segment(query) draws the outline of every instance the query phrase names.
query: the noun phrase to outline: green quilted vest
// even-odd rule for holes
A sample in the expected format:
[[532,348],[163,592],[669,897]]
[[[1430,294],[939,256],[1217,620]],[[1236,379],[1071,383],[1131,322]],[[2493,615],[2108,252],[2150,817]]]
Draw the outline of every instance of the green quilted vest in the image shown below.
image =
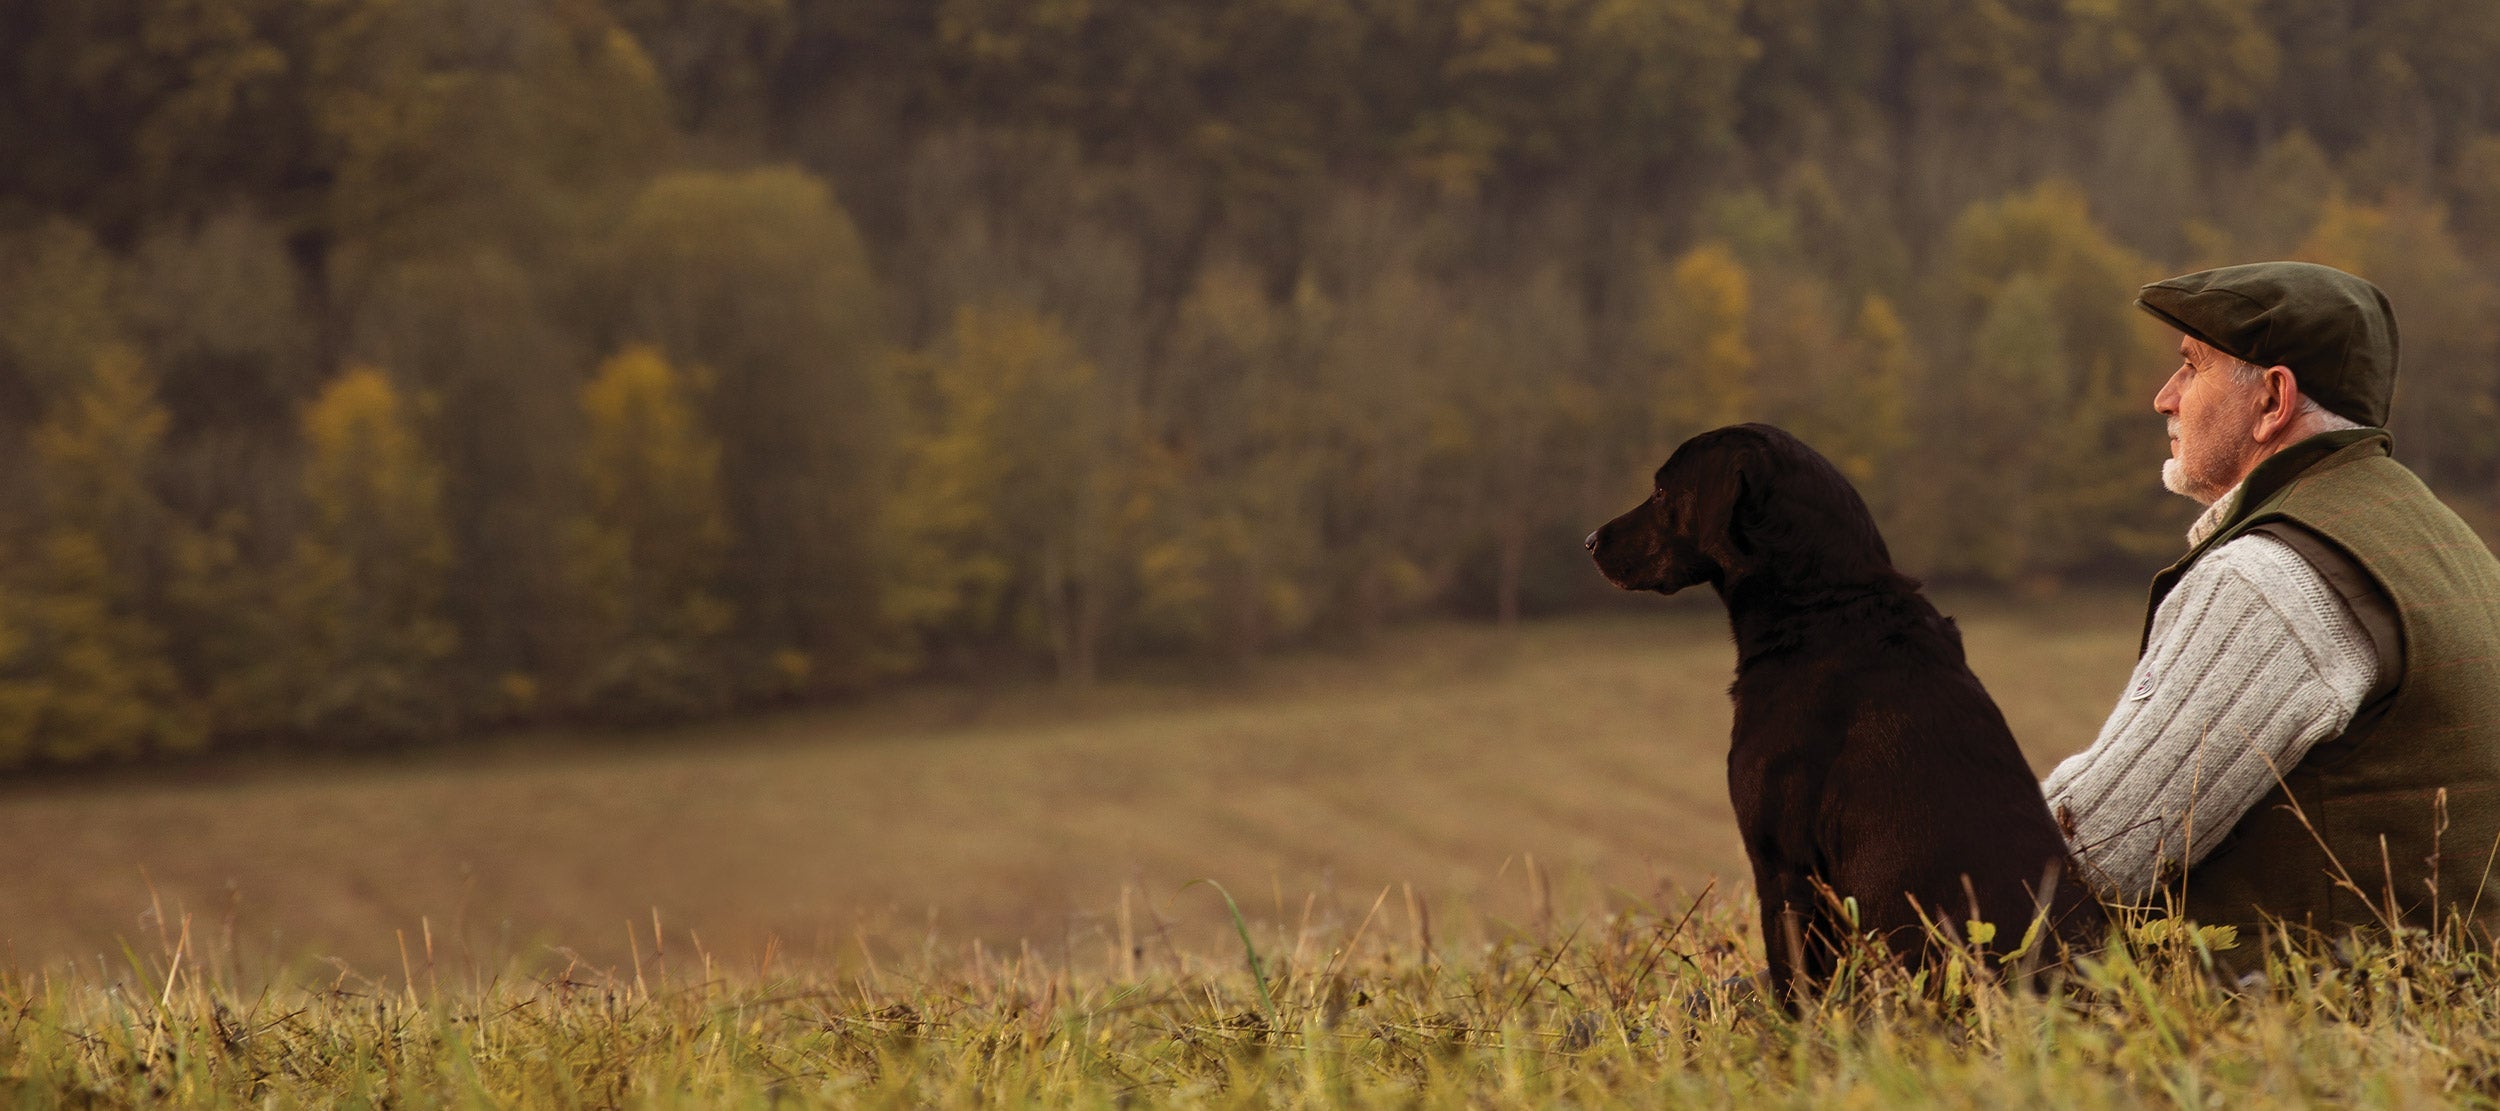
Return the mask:
[[2239,508],[2220,529],[2153,581],[2145,635],[2162,600],[2201,555],[2262,524],[2287,521],[2339,547],[2393,602],[2402,636],[2402,672],[2391,693],[2362,711],[2342,735],[2321,742],[2243,817],[2228,839],[2185,877],[2185,910],[2200,922],[2239,925],[2253,940],[2261,909],[2283,920],[2331,931],[2397,919],[2425,927],[2454,913],[2468,914],[2487,932],[2500,925],[2500,875],[2490,875],[2495,842],[2500,840],[2500,563],[2476,535],[2390,454],[2386,432],[2366,428],[2315,436],[2261,463],[2244,484]]

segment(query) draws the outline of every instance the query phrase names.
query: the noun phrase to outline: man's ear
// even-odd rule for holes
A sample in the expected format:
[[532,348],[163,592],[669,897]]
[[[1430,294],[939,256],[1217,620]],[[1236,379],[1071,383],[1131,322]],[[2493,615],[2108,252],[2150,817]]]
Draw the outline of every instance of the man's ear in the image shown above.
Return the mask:
[[2279,365],[2264,370],[2261,385],[2265,400],[2252,436],[2260,443],[2270,443],[2285,434],[2295,421],[2303,400],[2296,377],[2288,367]]

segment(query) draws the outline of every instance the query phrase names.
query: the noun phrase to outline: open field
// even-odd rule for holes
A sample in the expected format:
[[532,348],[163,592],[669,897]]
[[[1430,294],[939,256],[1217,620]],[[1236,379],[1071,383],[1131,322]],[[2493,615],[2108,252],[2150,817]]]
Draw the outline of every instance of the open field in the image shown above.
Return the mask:
[[[1738,861],[1719,780],[1728,651],[1712,608],[1494,630],[1453,626],[1410,630],[1363,654],[1302,656],[1233,679],[920,693],[680,737],[535,737],[393,763],[218,771],[201,781],[20,785],[5,798],[9,964],[0,965],[0,1096],[23,1106],[1014,1106],[1946,1106],[2493,1106],[2500,1095],[2500,973],[2488,957],[2418,936],[2391,947],[2226,952],[2263,983],[2208,972],[2226,941],[2138,927],[2120,948],[2051,971],[2049,995],[2007,989],[2002,964],[1964,955],[1923,987],[1872,964],[1793,1018],[1752,997],[1744,979],[1762,961],[1743,884],[1706,886]],[[1959,606],[1974,656],[2041,766],[2087,738],[2132,654],[2125,599]],[[1218,878],[1244,905],[1236,923],[1198,876]]]
[[[1087,694],[1036,686],[906,692],[869,704],[646,738],[532,737],[416,757],[285,769],[239,767],[145,779],[21,785],[0,796],[0,930],[20,969],[116,956],[124,939],[151,951],[187,912],[200,945],[252,976],[338,957],[364,973],[398,972],[402,935],[421,964],[429,931],[436,960],[477,968],[571,960],[619,967],[650,946],[654,913],[675,945],[694,937],[725,960],[752,961],[772,944],[785,958],[841,962],[940,940],[1098,960],[1111,950],[1126,889],[1132,935],[1199,944],[1225,928],[1219,898],[1187,881],[1216,878],[1269,928],[1358,917],[1389,884],[1452,924],[1615,904],[1742,873],[1722,775],[1731,654],[1716,604],[1705,599],[1623,616],[1529,625],[1511,634],[1463,624],[1405,630],[1361,653],[1306,653],[1235,677],[1116,681]],[[1947,604],[1961,615],[1974,658],[2040,767],[2089,739],[2132,654],[2132,599],[2107,595],[2046,604]]]

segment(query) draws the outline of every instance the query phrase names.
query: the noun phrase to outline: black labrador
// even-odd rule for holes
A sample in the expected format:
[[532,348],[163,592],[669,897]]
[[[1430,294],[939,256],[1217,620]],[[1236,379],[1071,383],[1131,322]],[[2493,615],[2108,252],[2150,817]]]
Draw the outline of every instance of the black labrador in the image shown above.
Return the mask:
[[1705,582],[1717,589],[1728,609],[1738,652],[1729,772],[1732,799],[1754,872],[1772,986],[1785,1001],[1830,977],[1849,936],[1873,934],[1914,963],[1932,957],[1922,918],[1960,937],[1973,919],[1996,927],[1995,953],[2013,949],[2039,913],[2047,916],[2041,951],[2096,944],[2105,925],[2102,909],[2078,880],[2063,838],[1999,710],[1965,662],[1958,628],[1897,571],[1863,499],[1829,460],[1781,429],[1751,423],[1704,433],[1681,445],[1658,471],[1650,498],[1590,534],[1585,545],[1608,580],[1624,589],[1669,594]]

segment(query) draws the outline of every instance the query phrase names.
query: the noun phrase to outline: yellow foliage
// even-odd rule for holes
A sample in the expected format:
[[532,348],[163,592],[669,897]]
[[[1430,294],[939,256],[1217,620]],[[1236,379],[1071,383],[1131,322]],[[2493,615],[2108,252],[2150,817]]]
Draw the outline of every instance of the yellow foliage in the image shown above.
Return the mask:
[[1753,295],[1747,268],[1724,243],[1706,242],[1689,250],[1670,265],[1651,269],[1644,323],[1646,346],[1665,371],[1654,417],[1653,438],[1668,447],[1694,433],[1746,419],[1754,403],[1755,352],[1747,335]]
[[700,712],[727,696],[719,660],[720,640],[734,625],[734,611],[719,589],[732,541],[720,481],[721,445],[705,425],[694,399],[701,374],[682,375],[653,347],[636,345],[606,360],[580,396],[589,431],[582,466],[589,504],[568,529],[567,575],[585,622],[583,697],[611,717],[654,720]]
[[310,516],[287,568],[280,601],[285,620],[289,679],[298,686],[294,725],[334,741],[403,740],[433,735],[448,729],[456,717],[441,687],[441,667],[458,648],[458,633],[443,611],[454,550],[443,508],[443,470],[417,431],[417,412],[384,372],[374,367],[354,367],[333,379],[302,415],[302,432],[307,450],[302,481]]
[[34,437],[45,514],[33,559],[18,569],[16,589],[0,595],[0,765],[37,757],[63,762],[198,747],[206,738],[206,720],[167,658],[165,633],[143,609],[143,586],[169,522],[149,483],[167,421],[135,356],[117,347],[96,358],[75,392],[63,398]]

